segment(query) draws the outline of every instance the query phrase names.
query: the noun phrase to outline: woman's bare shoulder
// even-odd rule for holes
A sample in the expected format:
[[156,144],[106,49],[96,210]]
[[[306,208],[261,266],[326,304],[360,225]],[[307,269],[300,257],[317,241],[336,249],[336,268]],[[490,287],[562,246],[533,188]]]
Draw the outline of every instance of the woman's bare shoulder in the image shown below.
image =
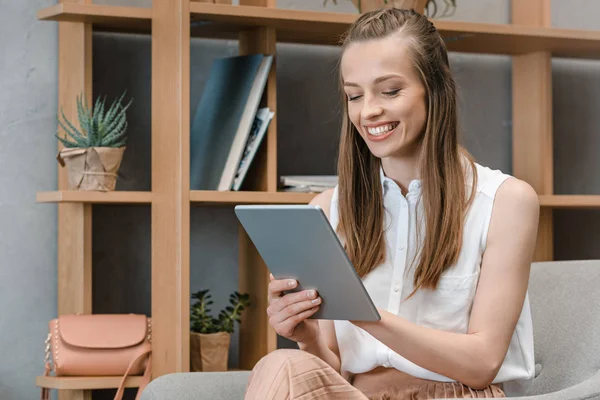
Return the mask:
[[313,205],[317,205],[322,208],[324,212],[328,219],[330,218],[330,207],[333,194],[335,189],[332,188],[318,194],[311,200],[309,204]]

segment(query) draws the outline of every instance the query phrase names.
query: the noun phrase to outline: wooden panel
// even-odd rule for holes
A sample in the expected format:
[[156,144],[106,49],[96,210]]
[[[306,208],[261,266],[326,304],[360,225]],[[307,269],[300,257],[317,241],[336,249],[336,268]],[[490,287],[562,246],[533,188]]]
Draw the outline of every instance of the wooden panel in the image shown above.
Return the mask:
[[65,190],[63,191],[41,192],[36,194],[36,201],[42,203],[97,203],[101,204],[136,203],[140,203],[151,204],[152,192],[139,192],[121,191],[107,192],[85,191],[75,191]]
[[[513,57],[513,175],[530,183],[539,195],[553,195],[553,154],[552,99],[552,55],[549,51],[537,52]],[[550,0],[532,0],[528,1],[512,0],[512,23],[550,28]],[[549,261],[553,259],[553,221],[551,209],[542,209],[540,215],[537,242],[534,261]]]
[[[67,390],[86,389],[90,390],[95,389],[111,389],[118,388],[122,379],[122,376],[94,377],[64,377],[38,376],[36,379],[36,386],[54,389]],[[141,376],[131,376],[126,379],[125,384],[125,388],[134,388],[140,386],[142,378]]]
[[511,23],[514,24],[523,24],[529,26],[542,27],[551,28],[551,1],[547,0],[525,0],[527,1],[517,0],[512,3],[511,12],[512,10]]
[[189,12],[189,0],[165,0],[153,2],[152,42],[152,109],[158,111],[152,113],[152,282],[153,351],[153,377],[176,372],[189,371],[189,253],[190,235],[189,221],[190,217],[189,164],[189,130],[190,116],[189,91],[190,61]]
[[190,0],[193,2],[207,3],[218,4],[226,4],[230,5],[232,4],[232,0]]
[[92,232],[92,206],[88,204],[59,204],[58,244],[58,315],[77,313],[88,314],[92,312],[92,258],[91,254]]
[[243,6],[250,6],[265,7],[276,8],[277,7],[276,2],[277,4],[277,0],[239,0],[239,4]]
[[190,202],[202,203],[202,205],[224,205],[247,204],[308,204],[317,193],[296,193],[278,192],[274,193],[270,192],[255,192],[247,191],[243,192],[231,191],[190,191]]
[[241,293],[250,293],[252,304],[245,312],[240,325],[239,346],[239,368],[249,370],[265,355],[277,348],[277,336],[275,331],[269,324],[266,312],[267,306],[268,271],[262,259],[244,229],[240,223],[239,228],[239,289]]
[[600,208],[600,195],[540,195],[539,199],[541,207],[556,208],[585,209],[593,209]]
[[540,213],[537,241],[533,261],[552,261],[554,257],[554,242],[553,219],[553,210],[549,208],[541,208]]
[[[239,286],[240,292],[250,293],[252,302],[240,327],[239,360],[240,368],[251,369],[263,356],[277,348],[277,336],[275,330],[269,325],[266,311],[267,305],[268,269],[241,224],[239,230]],[[263,191],[276,192],[277,188],[277,133],[276,60],[274,57],[261,105],[268,106],[275,114],[269,126],[266,136],[248,173],[249,187]],[[261,53],[275,56],[277,43],[275,29],[271,27],[260,27],[241,31],[239,38],[239,54],[250,54]],[[275,0],[240,0],[240,5],[254,6],[261,12],[276,6]]]
[[[92,206],[88,204],[58,204],[57,247],[58,315],[92,312],[92,255],[91,251],[92,235]],[[90,103],[92,92],[92,30],[90,25],[76,22],[59,22],[58,27],[58,111],[62,108],[67,118],[72,121],[78,121],[77,114],[76,99],[78,95],[84,94]],[[58,396],[59,400],[91,400],[91,390],[74,390],[72,391],[59,391]],[[66,170],[58,164],[58,190],[66,190],[68,186]],[[63,3],[76,3],[78,0],[62,0]],[[59,142],[57,149],[61,150],[62,146]],[[92,2],[88,0],[79,3]]]
[[553,190],[552,97],[551,58],[549,53],[542,52],[528,55],[517,56],[513,58],[513,169],[520,179],[524,179],[534,187],[539,194],[552,194]]

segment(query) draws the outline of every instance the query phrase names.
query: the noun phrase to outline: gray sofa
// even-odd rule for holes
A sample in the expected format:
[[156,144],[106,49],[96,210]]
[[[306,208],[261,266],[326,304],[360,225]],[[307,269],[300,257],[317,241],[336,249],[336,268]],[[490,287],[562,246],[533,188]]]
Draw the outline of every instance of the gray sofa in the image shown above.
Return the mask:
[[[575,261],[534,263],[532,267],[529,292],[533,318],[535,338],[536,378],[528,396],[514,399],[545,400],[600,400],[600,260],[594,261]],[[141,400],[239,400],[243,398],[249,372],[180,373],[161,376],[150,383],[141,396]]]

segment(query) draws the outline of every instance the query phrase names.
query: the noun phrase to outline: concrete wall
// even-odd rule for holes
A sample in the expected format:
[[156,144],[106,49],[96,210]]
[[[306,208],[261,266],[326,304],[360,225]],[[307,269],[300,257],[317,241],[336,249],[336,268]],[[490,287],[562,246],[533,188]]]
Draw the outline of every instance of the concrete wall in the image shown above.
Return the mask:
[[[0,315],[0,342],[5,362],[0,364],[0,399],[30,399],[38,395],[33,378],[41,372],[47,321],[56,315],[56,205],[35,204],[35,192],[56,188],[55,144],[57,81],[57,24],[35,21],[36,9],[53,4],[53,0],[0,0],[0,171]],[[334,71],[339,51],[336,47],[277,45],[279,148],[279,174],[334,174],[336,142],[339,129],[339,110]],[[150,313],[150,206],[95,206],[93,220],[93,311],[97,313]],[[600,63],[593,61],[554,60],[555,187],[557,193],[596,193],[600,191],[599,162],[594,150],[598,148],[596,106],[600,101],[595,88],[600,88]],[[118,190],[150,190],[150,132],[151,80],[149,36],[94,34],[94,95],[105,94],[112,98],[126,89],[135,100],[129,114],[130,140],[121,171],[125,177],[118,182]],[[511,173],[511,65],[509,56],[450,55],[461,91],[460,106],[464,145],[484,164]],[[215,311],[225,305],[230,292],[237,288],[237,223],[231,207],[193,207],[191,214],[191,292],[207,287],[213,291]],[[600,258],[594,243],[600,236],[598,211],[556,211],[556,259]],[[193,40],[191,53],[191,108],[196,109],[212,59],[237,53],[237,41]],[[595,0],[553,1],[553,26],[600,29],[597,17],[600,6]],[[509,0],[461,0],[453,19],[505,23],[510,21]],[[280,0],[277,7],[322,10],[322,0]],[[334,12],[352,12],[352,7],[347,0],[339,0],[336,7],[330,0],[326,10]],[[104,0],[105,4],[151,5],[150,0]],[[237,336],[233,338],[230,366],[237,366]],[[94,398],[111,398],[111,391],[99,392]]]

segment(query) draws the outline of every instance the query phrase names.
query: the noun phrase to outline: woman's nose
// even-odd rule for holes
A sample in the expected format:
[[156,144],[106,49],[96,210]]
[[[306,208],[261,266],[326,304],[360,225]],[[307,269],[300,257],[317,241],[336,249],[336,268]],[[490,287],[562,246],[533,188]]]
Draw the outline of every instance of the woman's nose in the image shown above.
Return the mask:
[[376,101],[364,99],[366,100],[363,103],[363,107],[361,111],[361,119],[368,120],[378,116],[383,113],[383,109]]

